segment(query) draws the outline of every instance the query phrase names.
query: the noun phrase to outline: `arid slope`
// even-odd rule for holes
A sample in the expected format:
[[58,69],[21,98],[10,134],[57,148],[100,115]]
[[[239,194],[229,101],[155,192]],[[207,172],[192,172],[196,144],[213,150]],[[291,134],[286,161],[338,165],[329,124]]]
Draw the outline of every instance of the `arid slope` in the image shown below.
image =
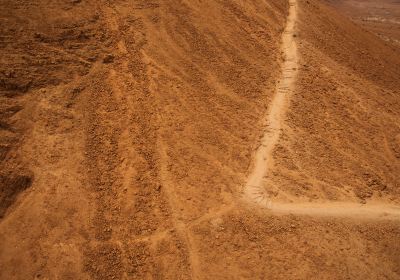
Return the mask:
[[380,37],[380,38],[396,47],[400,47],[400,2],[395,0],[325,0],[331,5],[336,8],[342,13],[348,15],[351,19],[364,28]]
[[[318,0],[264,1],[239,1],[235,0],[195,1],[162,0],[156,1],[95,1],[91,0],[53,1],[0,0],[1,33],[0,42],[0,279],[383,279],[400,279],[400,221],[380,213],[369,217],[324,208],[324,204],[340,200],[344,203],[388,203],[395,206],[399,204],[399,82],[397,78],[400,64],[399,53]],[[243,191],[267,127],[266,121],[282,82],[282,64],[296,68],[296,77],[284,111],[279,114],[279,130],[271,150],[264,188],[267,198],[293,206],[290,211],[270,211],[244,198]],[[290,4],[296,6],[291,43],[296,43],[299,60],[290,64],[283,44]],[[330,215],[319,215],[303,209],[300,203],[315,203]]]
[[300,48],[299,52],[302,58],[296,94],[292,98],[282,141],[275,151],[276,165],[274,183],[270,183],[277,189],[270,189],[272,195],[291,200],[354,200],[362,202],[375,201],[399,202],[400,180],[400,120],[399,81],[400,57],[398,52],[374,35],[365,31],[330,8],[316,1],[301,2],[298,38]]

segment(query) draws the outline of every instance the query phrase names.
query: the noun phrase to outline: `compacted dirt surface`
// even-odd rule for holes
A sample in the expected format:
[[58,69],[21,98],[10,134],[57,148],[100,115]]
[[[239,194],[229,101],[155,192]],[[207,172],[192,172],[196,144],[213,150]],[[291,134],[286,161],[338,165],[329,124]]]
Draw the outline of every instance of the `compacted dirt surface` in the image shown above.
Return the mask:
[[[0,279],[400,279],[400,57],[394,31],[389,39],[354,19],[356,13],[377,12],[369,5],[353,5],[352,20],[342,11],[346,1],[296,0],[247,1],[225,0],[212,1],[142,0],[127,1],[59,0],[52,1],[0,0]],[[398,4],[387,2],[395,11],[380,14],[395,31]]]

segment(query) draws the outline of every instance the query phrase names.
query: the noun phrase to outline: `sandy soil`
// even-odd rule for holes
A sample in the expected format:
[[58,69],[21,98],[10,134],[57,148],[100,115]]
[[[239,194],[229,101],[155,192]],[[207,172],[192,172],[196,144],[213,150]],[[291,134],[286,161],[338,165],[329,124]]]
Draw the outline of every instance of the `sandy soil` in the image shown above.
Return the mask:
[[329,6],[317,0],[263,1],[124,1],[49,1],[1,0],[0,5],[1,28],[0,45],[0,279],[400,279],[399,175],[400,171],[400,113],[398,72],[400,59],[397,49],[364,30]]
[[273,158],[272,154],[278,143],[284,128],[287,111],[290,106],[290,98],[295,93],[298,70],[300,66],[297,50],[296,34],[295,27],[298,20],[297,1],[290,1],[290,8],[285,29],[283,33],[281,49],[283,54],[283,60],[281,68],[281,76],[277,84],[276,92],[274,97],[269,104],[269,109],[265,121],[265,132],[260,145],[255,154],[251,173],[249,175],[244,190],[244,196],[250,203],[254,203],[271,210],[276,213],[286,213],[301,215],[306,215],[362,217],[367,217],[371,219],[386,217],[386,218],[398,220],[400,217],[400,208],[395,205],[376,204],[371,207],[368,205],[362,206],[358,203],[333,203],[326,201],[323,203],[301,203],[303,204],[274,202],[272,198],[268,196],[268,190],[270,187],[265,180],[272,176],[269,174],[273,168]]
[[261,143],[254,156],[254,160],[251,173],[248,176],[246,184],[243,191],[246,198],[253,202],[269,207],[271,202],[267,195],[263,190],[268,187],[263,184],[264,178],[268,177],[268,171],[272,164],[272,153],[281,135],[284,121],[289,104],[290,98],[295,90],[295,86],[297,75],[297,70],[299,66],[297,51],[297,44],[295,41],[295,25],[297,21],[297,1],[289,1],[290,7],[285,28],[282,36],[281,51],[283,54],[283,61],[281,65],[281,75],[276,86],[275,94],[269,105],[268,112],[264,122],[265,132],[262,138]]
[[350,17],[358,24],[362,26],[367,30],[371,31],[385,41],[396,47],[400,47],[400,4],[398,1],[388,0],[341,0],[339,1],[327,0],[330,4]]

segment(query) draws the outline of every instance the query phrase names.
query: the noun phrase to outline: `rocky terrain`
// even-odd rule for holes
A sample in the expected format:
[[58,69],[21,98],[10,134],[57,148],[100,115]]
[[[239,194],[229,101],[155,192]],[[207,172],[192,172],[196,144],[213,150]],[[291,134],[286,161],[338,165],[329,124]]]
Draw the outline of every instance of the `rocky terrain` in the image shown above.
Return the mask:
[[[399,4],[395,1],[345,0],[236,1],[120,0],[56,0],[50,1],[0,0],[0,279],[400,279],[400,79],[400,55],[397,42]],[[372,26],[370,16],[384,19]]]

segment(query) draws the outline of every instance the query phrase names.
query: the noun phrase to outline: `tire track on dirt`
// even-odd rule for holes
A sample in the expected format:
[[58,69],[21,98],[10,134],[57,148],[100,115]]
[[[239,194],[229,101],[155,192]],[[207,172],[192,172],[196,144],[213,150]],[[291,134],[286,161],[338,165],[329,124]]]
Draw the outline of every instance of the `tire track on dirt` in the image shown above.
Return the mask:
[[[85,249],[85,268],[94,279],[146,278],[148,271],[152,271],[157,264],[151,256],[157,248],[159,241],[167,238],[176,243],[168,223],[170,219],[170,211],[160,191],[158,159],[154,152],[156,141],[156,119],[153,113],[156,105],[154,95],[150,92],[147,65],[142,56],[142,48],[145,41],[144,33],[135,32],[144,28],[140,17],[133,14],[122,16],[112,4],[104,6],[103,12],[113,36],[114,53],[109,54],[109,62],[103,62],[93,79],[86,102],[88,108],[86,150],[89,180],[97,206],[92,220],[94,230]],[[135,21],[134,25],[128,24]]]
[[161,180],[163,183],[163,191],[165,192],[171,212],[173,227],[177,232],[178,236],[184,241],[188,256],[191,273],[191,279],[199,279],[200,267],[200,261],[198,256],[196,252],[197,250],[190,232],[190,228],[188,224],[184,222],[184,213],[182,213],[182,208],[173,186],[169,177],[167,158],[168,157],[165,145],[162,141],[161,137],[158,137],[158,144],[160,151],[160,159],[161,163],[160,172]]

